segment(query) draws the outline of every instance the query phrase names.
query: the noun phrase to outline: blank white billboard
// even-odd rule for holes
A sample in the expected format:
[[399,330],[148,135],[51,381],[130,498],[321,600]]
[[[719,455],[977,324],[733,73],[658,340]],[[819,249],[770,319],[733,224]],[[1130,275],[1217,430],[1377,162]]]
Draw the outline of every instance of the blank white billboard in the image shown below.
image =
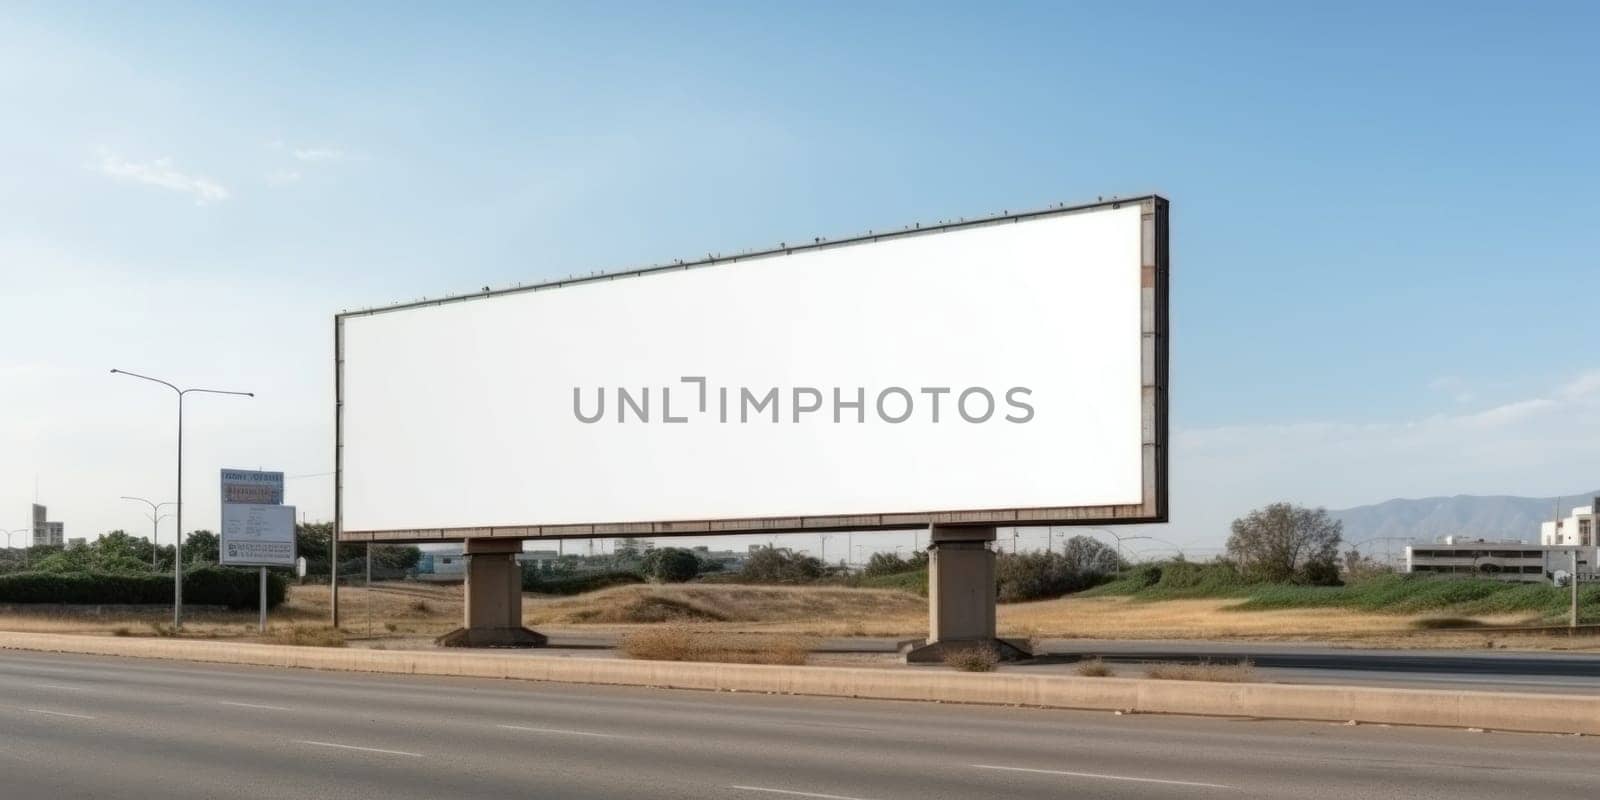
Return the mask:
[[1165,200],[1152,197],[889,234],[342,315],[337,327],[341,531],[373,538],[420,539],[466,535],[561,535],[902,527],[941,522],[1153,521],[1165,516]]

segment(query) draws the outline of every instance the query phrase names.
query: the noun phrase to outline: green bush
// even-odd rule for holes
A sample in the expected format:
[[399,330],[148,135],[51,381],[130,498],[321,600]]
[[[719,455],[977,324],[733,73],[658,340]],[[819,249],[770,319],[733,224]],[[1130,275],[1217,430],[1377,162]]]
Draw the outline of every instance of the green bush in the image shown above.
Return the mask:
[[[0,575],[0,603],[102,604],[115,605],[171,604],[173,599],[173,581],[170,575],[148,574],[117,574],[78,572],[26,572]],[[237,609],[257,607],[259,595],[258,573],[253,570],[207,567],[184,573],[184,596],[186,604],[205,605],[222,605]],[[268,606],[274,607],[282,603],[287,595],[287,580],[280,575],[268,573]]]
[[1053,552],[1028,552],[998,555],[996,559],[997,594],[999,602],[1012,603],[1054,598],[1091,587],[1105,580],[1109,571],[1115,568],[1114,557],[1089,568],[1061,554]]
[[640,571],[651,580],[660,583],[680,583],[692,580],[699,574],[701,567],[700,559],[690,550],[669,547],[652,550],[645,555],[641,562]]
[[925,567],[914,571],[905,571],[881,575],[863,575],[852,580],[847,585],[866,588],[893,589],[926,596],[928,589],[928,572]]
[[1143,565],[1103,585],[1087,591],[1085,596],[1127,595],[1146,600],[1155,600],[1244,596],[1257,586],[1278,584],[1262,584],[1254,582],[1239,573],[1232,565],[1225,562],[1199,563],[1176,560],[1157,564]]
[[749,556],[743,569],[730,579],[742,583],[775,584],[800,584],[816,582],[827,574],[827,567],[816,558],[783,548],[764,547],[754,551]]
[[928,554],[924,552],[915,552],[909,559],[901,558],[897,553],[883,552],[875,552],[870,557],[862,573],[865,577],[874,578],[918,571],[926,571],[928,564]]
[[522,589],[526,592],[557,595],[573,595],[596,591],[614,586],[643,583],[645,579],[639,573],[631,571],[618,571],[572,574],[542,575],[530,564],[524,566],[522,572]]
[[[1325,586],[1251,581],[1227,563],[1193,563],[1176,561],[1142,566],[1113,581],[1082,593],[1086,596],[1122,595],[1149,601],[1192,598],[1239,598],[1228,610],[1244,611],[1318,607],[1339,607],[1371,612],[1404,614],[1447,613],[1452,616],[1504,614],[1530,614],[1550,623],[1566,620],[1571,591],[1545,583],[1505,582],[1487,579],[1413,574],[1380,574],[1340,586]],[[1592,620],[1600,616],[1600,585],[1591,585],[1580,590],[1580,619]]]

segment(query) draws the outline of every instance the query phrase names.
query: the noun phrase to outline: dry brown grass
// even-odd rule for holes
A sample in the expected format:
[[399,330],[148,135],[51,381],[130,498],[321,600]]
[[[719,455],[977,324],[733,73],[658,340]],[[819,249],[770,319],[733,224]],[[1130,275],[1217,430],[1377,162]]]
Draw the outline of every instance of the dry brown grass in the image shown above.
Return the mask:
[[817,642],[801,636],[777,634],[744,634],[698,631],[674,623],[628,633],[621,640],[621,653],[631,658],[646,660],[710,662],[755,664],[803,665]]
[[296,624],[282,627],[269,627],[267,635],[261,639],[268,643],[299,646],[326,647],[346,647],[347,641],[345,633],[330,626],[321,626]]
[[[1375,647],[1600,651],[1600,638],[1494,632],[1492,641],[1470,627],[1435,629],[1439,615],[1372,614],[1340,609],[1298,609],[1244,612],[1226,610],[1235,601],[1216,599],[1143,602],[1119,597],[1069,598],[999,607],[1000,631],[1007,637],[1043,638],[1232,639],[1323,641]],[[665,624],[682,624],[705,632],[789,634],[811,637],[875,636],[912,638],[927,633],[927,600],[903,592],[837,587],[775,587],[728,584],[691,584],[668,586],[625,586],[574,597],[524,596],[524,623],[548,633],[569,629],[627,632]],[[368,642],[387,641],[392,646],[429,648],[433,638],[461,625],[461,586],[394,582],[340,590],[344,632]],[[155,625],[170,625],[170,606],[79,606],[0,604],[0,630],[134,636],[159,635]],[[232,611],[211,607],[187,607],[181,637],[259,641],[254,610]],[[290,586],[288,601],[270,614],[274,625],[325,625],[330,610],[326,584]],[[1522,618],[1489,616],[1475,619],[1485,625],[1517,624]]]
[[[170,605],[143,606],[24,604],[0,604],[0,630],[8,631],[123,636],[172,636],[269,642],[258,634],[256,609],[232,610],[207,606],[185,606],[183,630],[172,631]],[[404,583],[385,583],[370,588],[341,588],[342,627],[348,632],[365,633],[370,618],[374,632],[383,632],[390,623],[399,634],[438,635],[460,624],[461,612],[460,586],[434,586]],[[290,586],[286,602],[270,612],[270,621],[276,625],[325,626],[329,616],[329,590],[325,584]]]
[[[1227,610],[1239,601],[1226,599],[1197,599],[1150,602],[1123,597],[1068,597],[1054,600],[1002,605],[997,612],[1002,635],[1012,636],[1024,633],[1053,638],[1225,639],[1230,638],[1328,640],[1367,638],[1387,632],[1401,638],[1414,630],[1412,622],[1430,615],[1377,614],[1336,608],[1314,608],[1240,612]],[[1524,621],[1520,615],[1486,616],[1479,620],[1486,625],[1514,625]],[[1425,639],[1413,638],[1414,646],[1434,646]]]
[[1000,660],[999,653],[992,646],[976,646],[948,651],[944,657],[944,663],[960,671],[969,672],[990,672],[995,670]]
[[924,598],[891,590],[812,587],[748,586],[732,584],[625,585],[574,597],[556,598],[524,597],[524,621],[532,627],[574,625],[625,628],[639,624],[692,623],[697,629],[778,632],[814,636],[902,636],[925,632],[927,612]]
[[1075,668],[1076,674],[1086,677],[1107,677],[1115,675],[1113,669],[1101,659],[1097,657],[1081,661]]
[[1248,659],[1231,663],[1163,664],[1154,665],[1147,669],[1145,676],[1152,679],[1221,682],[1248,682],[1255,679],[1254,666]]

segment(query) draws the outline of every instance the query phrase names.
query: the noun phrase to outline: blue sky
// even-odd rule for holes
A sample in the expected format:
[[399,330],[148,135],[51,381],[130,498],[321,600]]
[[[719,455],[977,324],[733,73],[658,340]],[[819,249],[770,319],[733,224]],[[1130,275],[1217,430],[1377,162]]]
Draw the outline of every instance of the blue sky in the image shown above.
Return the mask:
[[[0,14],[0,154],[0,523],[22,527],[35,480],[74,536],[138,522],[116,495],[166,492],[167,402],[104,376],[110,365],[265,391],[248,410],[197,410],[191,514],[214,518],[213,468],[247,453],[296,475],[326,470],[329,315],[341,309],[927,220],[1158,190],[1173,200],[1175,517],[1167,538],[1214,546],[1231,517],[1272,498],[1342,507],[1410,494],[1573,492],[1600,484],[1600,368],[1594,364],[1597,215],[1596,9],[1588,4],[1343,4],[1312,9],[1270,3],[969,5],[815,4],[797,7],[516,4],[427,10],[376,5],[86,5],[9,3]],[[325,492],[309,478],[299,504],[325,516]]]

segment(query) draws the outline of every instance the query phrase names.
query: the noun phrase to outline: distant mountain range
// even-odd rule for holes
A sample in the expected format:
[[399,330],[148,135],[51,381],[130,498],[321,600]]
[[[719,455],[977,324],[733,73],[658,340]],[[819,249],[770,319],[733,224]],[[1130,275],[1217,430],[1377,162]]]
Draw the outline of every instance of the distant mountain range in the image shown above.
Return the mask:
[[[1451,534],[1538,541],[1540,523],[1552,519],[1558,498],[1458,495],[1451,497],[1435,497],[1416,499],[1393,499],[1377,504],[1330,511],[1331,515],[1344,524],[1344,542],[1353,543],[1376,537],[1404,537],[1425,541]],[[1561,513],[1565,517],[1575,506],[1588,506],[1600,490],[1560,497]]]

